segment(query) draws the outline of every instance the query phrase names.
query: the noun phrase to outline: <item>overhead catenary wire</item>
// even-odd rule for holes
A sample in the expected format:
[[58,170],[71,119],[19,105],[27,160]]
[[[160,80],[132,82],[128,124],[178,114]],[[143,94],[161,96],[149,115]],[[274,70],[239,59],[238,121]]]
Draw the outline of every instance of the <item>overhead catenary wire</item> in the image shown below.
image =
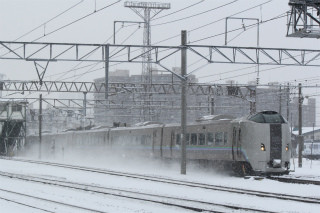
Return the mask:
[[[119,0],[115,2],[114,2],[99,9],[86,15],[79,18],[69,23],[64,25],[41,36],[31,41],[32,42],[38,41],[39,40],[50,35],[59,31],[76,23],[95,14],[104,10],[117,4],[121,2],[123,0]],[[8,52],[2,55],[2,57],[10,53],[10,51],[8,51]],[[13,50],[17,50],[23,47],[24,46],[21,46],[15,49]]]
[[[206,27],[219,22],[225,20],[226,17],[230,17],[241,14],[245,12],[249,11],[256,8],[269,3],[273,1],[274,0],[269,0],[265,2],[254,6],[240,11],[227,16],[216,20],[200,26],[189,30],[187,31],[190,32],[190,33]],[[182,35],[178,34],[167,38],[154,43],[155,44],[163,43],[164,42],[181,36]]]
[[[87,71],[80,74],[73,76],[78,78],[73,79],[76,80],[85,75],[86,74],[101,70],[102,69],[104,69],[104,67],[98,69],[92,70],[93,68],[97,66],[100,62],[93,64],[91,68]],[[128,36],[123,40],[121,44],[125,43],[125,42],[133,36],[140,28],[139,27],[135,30]],[[113,65],[113,66],[115,66],[123,63],[118,63]],[[64,80],[69,79],[72,77],[63,79]],[[112,65],[109,65],[109,67],[112,66]],[[114,52],[116,50],[115,48]]]
[[28,35],[38,29],[42,27],[59,17],[71,10],[78,6],[79,5],[85,1],[83,0],[82,0],[68,8],[55,16],[44,22],[38,26],[27,32],[15,39],[14,41],[16,41]]
[[215,7],[211,9],[198,13],[188,16],[174,20],[166,22],[155,24],[151,25],[152,27],[157,26],[168,24],[169,24],[188,19],[205,14],[209,12],[211,12],[224,7],[227,6],[228,6],[240,0],[234,0],[231,2],[229,2],[225,4],[221,5],[217,7]]
[[206,1],[204,0],[200,0],[200,1],[185,7],[175,11],[169,13],[158,17],[151,20],[156,20],[161,19],[165,17],[167,17],[180,12],[193,7],[202,3]]
[[[273,0],[269,0],[269,1],[262,3],[253,7],[249,8],[245,10],[243,10],[232,15],[236,15],[246,11],[248,11],[255,8],[270,2]],[[210,10],[217,9],[218,9],[218,8],[223,6],[218,6],[220,7],[217,7]],[[225,5],[231,4],[229,3]],[[223,19],[225,18],[221,19],[221,20],[225,20]],[[195,30],[197,29],[192,29]],[[231,3],[233,3],[232,1]],[[179,34],[178,36],[180,36]],[[160,43],[159,41],[158,43]],[[138,51],[137,49],[136,51]]]

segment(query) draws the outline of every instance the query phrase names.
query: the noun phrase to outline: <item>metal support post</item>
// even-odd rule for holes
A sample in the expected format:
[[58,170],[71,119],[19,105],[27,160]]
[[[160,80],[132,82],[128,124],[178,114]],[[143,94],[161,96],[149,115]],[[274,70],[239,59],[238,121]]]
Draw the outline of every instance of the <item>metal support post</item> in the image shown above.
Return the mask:
[[181,174],[186,174],[186,134],[186,125],[187,119],[186,117],[187,111],[186,104],[187,106],[186,99],[186,98],[187,76],[186,78],[187,70],[187,65],[186,67],[187,61],[187,49],[185,46],[187,43],[187,33],[185,30],[181,32],[181,43],[182,47],[181,52],[181,75],[183,78],[181,81],[181,86],[182,84],[181,91]]
[[299,93],[298,106],[299,122],[299,137],[298,135],[299,143],[299,156],[298,160],[299,168],[303,167],[302,166],[302,153],[304,144],[302,132],[302,107],[303,99],[301,89],[301,83],[299,83]]
[[289,121],[289,110],[290,96],[290,91],[289,84],[288,82],[287,93],[287,121]]
[[108,97],[108,93],[109,77],[108,79],[109,71],[109,45],[108,43],[105,47],[105,98],[107,101]]
[[84,94],[83,107],[83,116],[84,130],[87,128],[85,128],[86,126],[86,101],[87,103],[86,97],[87,93],[86,92],[82,93]]
[[41,159],[41,153],[42,137],[42,94],[40,94],[39,99],[39,114],[38,118],[39,120],[39,159]]
[[280,85],[279,90],[279,113],[282,114],[282,102],[281,104],[282,100],[282,89]]

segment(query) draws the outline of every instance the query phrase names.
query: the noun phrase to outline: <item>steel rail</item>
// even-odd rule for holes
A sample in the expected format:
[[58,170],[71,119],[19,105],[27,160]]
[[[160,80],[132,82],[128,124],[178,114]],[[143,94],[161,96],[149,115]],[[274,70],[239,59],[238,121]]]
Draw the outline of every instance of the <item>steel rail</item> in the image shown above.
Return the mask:
[[153,176],[136,174],[130,173],[113,171],[109,170],[79,166],[64,164],[50,162],[30,160],[10,158],[1,157],[0,159],[19,161],[38,164],[48,165],[57,167],[66,168],[97,173],[112,175],[121,176],[125,177],[145,180],[165,183],[177,185],[213,190],[222,191],[240,194],[244,194],[256,196],[261,197],[265,197],[283,200],[289,200],[301,202],[320,204],[320,199],[316,198],[300,196],[284,194],[278,193],[266,192],[254,190],[243,189],[232,187],[228,187],[216,185],[206,184],[201,183],[197,182],[185,181],[167,178]]

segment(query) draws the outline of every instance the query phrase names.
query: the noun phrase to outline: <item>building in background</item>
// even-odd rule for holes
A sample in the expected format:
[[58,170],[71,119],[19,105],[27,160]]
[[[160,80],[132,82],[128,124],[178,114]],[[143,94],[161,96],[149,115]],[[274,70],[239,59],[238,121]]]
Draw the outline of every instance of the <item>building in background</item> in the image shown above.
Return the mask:
[[[233,81],[228,81],[227,84],[217,87],[217,91],[221,89],[221,93],[217,92],[213,95],[195,94],[187,93],[188,110],[187,119],[191,122],[202,116],[210,114],[229,114],[238,117],[245,116],[250,113],[250,102],[256,101],[256,111],[271,110],[279,112],[295,127],[298,123],[298,105],[297,98],[292,96],[296,92],[288,90],[288,87],[282,87],[276,82],[271,83],[267,86],[259,87],[255,90],[256,98],[248,94],[255,86],[254,84],[244,87],[240,87]],[[148,92],[131,92],[129,87],[127,92],[114,93],[109,95],[107,103],[105,100],[105,95],[101,93],[94,94],[94,99],[96,103],[94,107],[94,119],[95,125],[111,126],[114,125],[130,125],[145,121],[155,121],[165,123],[179,123],[181,116],[181,109],[180,105],[181,97],[180,91],[171,92],[168,94],[145,90]],[[172,89],[172,85],[180,84],[180,80],[171,73],[158,70],[152,70],[152,84],[166,84],[166,90]],[[109,82],[116,83],[141,83],[142,75],[130,75],[129,70],[117,70],[109,73]],[[316,121],[316,102],[314,98],[309,98],[307,103],[303,103],[303,126],[312,126]],[[189,83],[198,83],[198,79],[193,75],[189,76]],[[106,82],[104,78],[99,78],[94,81],[97,84]],[[173,71],[180,74],[180,68],[173,68]]]

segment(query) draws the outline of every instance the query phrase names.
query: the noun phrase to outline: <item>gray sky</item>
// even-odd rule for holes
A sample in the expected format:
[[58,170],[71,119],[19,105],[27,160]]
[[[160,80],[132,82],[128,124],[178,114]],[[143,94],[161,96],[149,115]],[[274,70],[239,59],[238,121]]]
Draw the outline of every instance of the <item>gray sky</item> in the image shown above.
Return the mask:
[[[19,37],[18,41],[33,41],[39,37],[38,42],[85,43],[112,43],[113,27],[113,22],[117,20],[140,21],[142,19],[130,9],[123,6],[125,1],[121,1],[108,8],[99,11],[103,7],[118,1],[116,0],[44,0],[0,0],[0,41],[14,41]],[[234,16],[245,18],[257,18],[263,21],[283,14],[290,9],[287,0],[227,0],[170,0],[164,1],[160,0],[156,2],[164,2],[171,3],[171,9],[161,12],[152,23],[152,44],[180,46],[180,30],[192,31],[188,35],[188,42],[193,44],[214,45],[224,45],[224,35],[211,37],[218,34],[223,34],[225,30],[225,22],[224,18],[261,4],[265,4]],[[198,58],[188,57],[188,73],[200,67],[203,67],[194,73],[204,83],[212,82],[217,83],[223,83],[227,80],[234,80],[240,83],[244,83],[255,80],[257,76],[255,72],[257,68],[251,65],[235,65],[207,64],[203,59],[197,63]],[[286,26],[287,18],[283,17],[260,25],[260,34],[259,38],[261,47],[279,47],[292,48],[319,49],[319,39],[286,38]],[[318,73],[319,68],[301,67],[283,67],[267,71],[273,66],[260,66],[260,82],[264,84],[273,81],[293,83],[302,79],[305,85],[319,83],[320,77]],[[93,67],[88,67],[74,71],[70,71],[74,66],[81,67],[91,64],[80,64],[75,62],[50,64],[45,80],[84,81],[91,81],[96,78],[104,76],[103,64],[99,64]],[[37,78],[35,69],[32,62],[0,60],[1,73],[6,74],[6,79],[17,80],[29,80]],[[137,26],[118,25],[116,37],[118,44],[142,44],[143,30]],[[257,46],[257,28],[245,29],[228,34],[230,46]],[[111,65],[111,70],[120,69],[130,69],[131,73],[138,74],[141,66],[132,66],[127,64]],[[230,30],[254,23],[249,21],[231,20],[228,27]],[[167,67],[180,66],[180,55],[174,55],[168,62]],[[87,15],[88,17],[59,30],[58,29]],[[189,8],[176,13],[178,10],[194,4],[195,5]],[[305,92],[318,93],[315,89]],[[197,30],[195,29],[204,25],[207,25]],[[57,18],[50,20],[60,14]],[[207,37],[211,38],[201,40]]]

